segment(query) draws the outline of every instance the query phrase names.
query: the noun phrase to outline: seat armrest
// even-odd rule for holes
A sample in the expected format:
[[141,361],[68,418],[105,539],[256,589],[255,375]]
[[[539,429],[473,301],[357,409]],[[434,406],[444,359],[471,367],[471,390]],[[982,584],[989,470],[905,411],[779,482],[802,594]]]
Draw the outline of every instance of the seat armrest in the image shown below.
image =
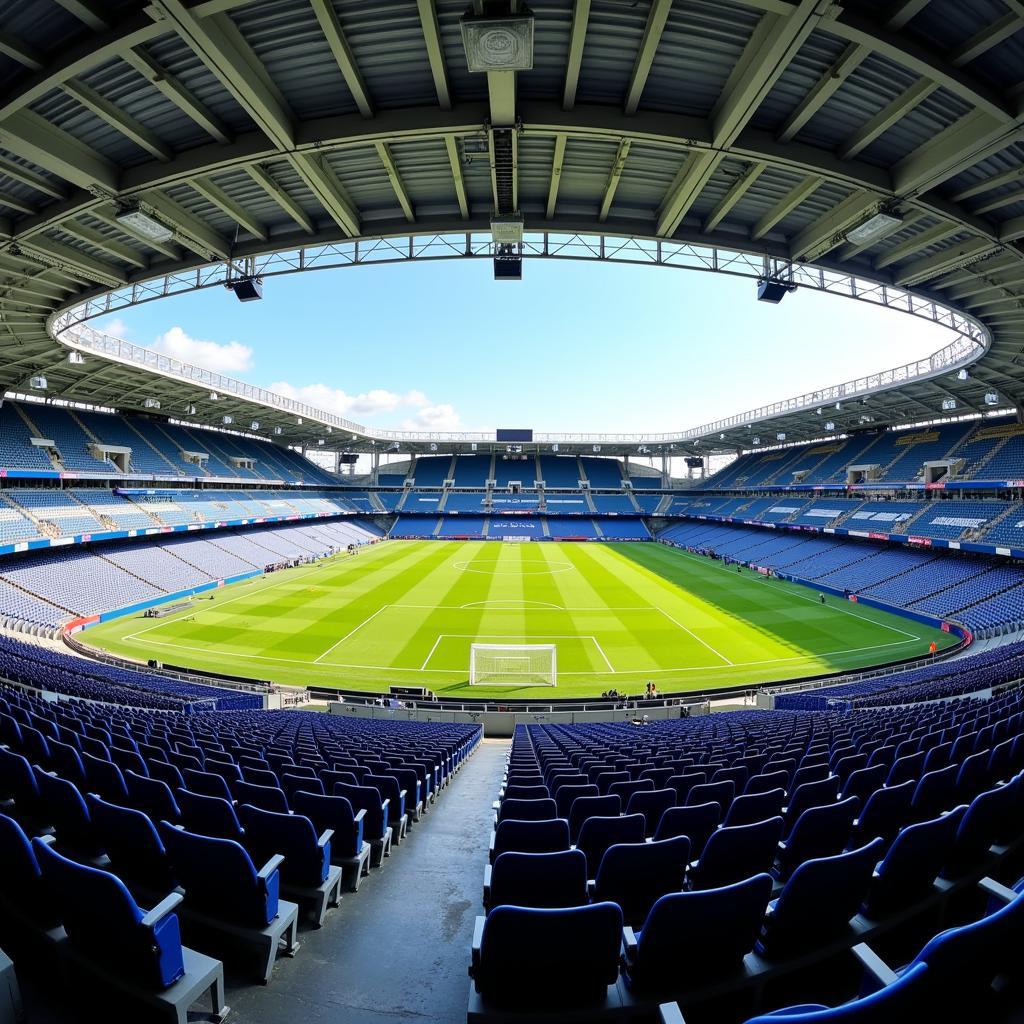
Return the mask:
[[386,820],[389,816],[389,810],[390,798],[386,798],[382,802],[381,807],[382,815]]
[[879,987],[884,987],[890,985],[898,979],[898,975],[865,943],[859,943],[853,947],[852,952],[868,974],[877,982]]
[[318,840],[318,847],[322,849],[331,841],[334,835],[334,829],[327,828],[319,837]]
[[989,896],[1001,903],[1007,904],[1012,902],[1017,898],[1018,894],[1014,890],[987,876],[978,881],[978,885],[981,890]]
[[362,822],[365,818],[367,813],[365,809],[360,809],[354,816],[354,821],[357,825]]
[[624,926],[622,934],[622,947],[626,961],[634,961],[638,947],[638,942],[633,928],[629,926]]
[[183,893],[173,891],[143,916],[140,923],[146,927],[153,927],[176,908],[184,899]]
[[679,1007],[678,1003],[672,1002],[659,1005],[660,1024],[685,1024],[683,1015]]
[[267,861],[257,873],[257,877],[261,880],[265,882],[274,872],[278,870],[285,860],[284,856],[280,854],[275,854]]
[[399,795],[400,801],[405,801],[407,794],[407,789],[401,789]]
[[596,880],[592,879],[587,879],[587,892],[591,899],[593,899],[596,888]]
[[474,927],[471,950],[471,961],[470,974],[479,965],[481,957],[482,941],[486,917],[482,916],[476,916],[474,923]]

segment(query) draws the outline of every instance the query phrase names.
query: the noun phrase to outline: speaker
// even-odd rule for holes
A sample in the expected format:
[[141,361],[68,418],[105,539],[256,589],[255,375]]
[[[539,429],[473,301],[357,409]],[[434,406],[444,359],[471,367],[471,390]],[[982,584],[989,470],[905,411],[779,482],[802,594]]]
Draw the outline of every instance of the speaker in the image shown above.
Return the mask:
[[789,290],[787,284],[777,280],[768,279],[758,282],[757,300],[774,304],[778,304]]
[[255,277],[247,277],[237,279],[231,282],[229,286],[239,300],[245,302],[257,300],[263,298],[263,283],[261,278]]
[[494,259],[494,279],[497,281],[518,281],[522,279],[522,261],[521,257],[501,257]]

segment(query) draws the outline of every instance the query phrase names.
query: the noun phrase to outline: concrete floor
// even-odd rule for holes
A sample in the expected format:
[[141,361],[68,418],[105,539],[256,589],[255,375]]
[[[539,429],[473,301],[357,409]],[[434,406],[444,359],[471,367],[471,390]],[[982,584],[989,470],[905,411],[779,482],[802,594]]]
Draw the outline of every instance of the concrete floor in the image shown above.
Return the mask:
[[228,977],[229,1020],[241,1024],[273,1024],[301,1019],[304,1024],[383,1024],[406,1020],[453,1022],[465,1020],[469,980],[467,970],[475,915],[481,913],[480,898],[492,820],[490,805],[496,797],[509,741],[486,740],[464,766],[434,806],[384,864],[363,881],[358,893],[345,893],[341,907],[329,913],[322,929],[300,932],[302,946],[294,959],[280,958],[267,988]]

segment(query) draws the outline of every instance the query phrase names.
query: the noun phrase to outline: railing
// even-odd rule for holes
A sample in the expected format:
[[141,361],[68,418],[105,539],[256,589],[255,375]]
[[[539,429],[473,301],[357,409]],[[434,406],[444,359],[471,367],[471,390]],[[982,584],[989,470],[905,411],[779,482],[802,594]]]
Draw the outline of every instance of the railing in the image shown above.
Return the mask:
[[[654,433],[537,433],[533,441],[546,444],[665,444],[690,441],[782,415],[864,396],[967,366],[984,354],[991,340],[983,325],[954,309],[887,284],[811,266],[784,264],[767,256],[693,244],[641,238],[539,233],[526,235],[522,249],[523,258],[567,259],[647,265],[703,271],[757,279],[783,271],[794,285],[868,302],[925,319],[955,332],[958,337],[931,356],[836,385],[766,405],[685,430]],[[352,434],[354,440],[451,444],[471,442],[494,443],[495,435],[487,432],[424,432],[372,429],[330,412],[89,328],[87,320],[163,297],[224,285],[239,273],[238,264],[219,263],[133,284],[107,293],[50,317],[50,334],[66,346],[252,402]],[[439,259],[493,258],[491,235],[467,233],[351,241],[269,253],[245,261],[245,272],[264,277],[321,269]]]

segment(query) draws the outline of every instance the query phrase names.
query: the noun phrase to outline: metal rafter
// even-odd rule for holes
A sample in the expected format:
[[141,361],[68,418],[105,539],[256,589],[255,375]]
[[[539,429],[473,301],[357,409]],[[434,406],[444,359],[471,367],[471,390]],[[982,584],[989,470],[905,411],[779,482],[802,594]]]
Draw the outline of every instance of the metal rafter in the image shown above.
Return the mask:
[[603,223],[607,218],[612,205],[617,188],[626,163],[631,144],[628,138],[620,143],[610,170],[599,212],[598,220]]
[[575,105],[577,89],[584,51],[585,41],[591,6],[591,0],[575,0],[574,4],[566,66],[566,72],[563,91],[563,108],[570,111]]
[[870,48],[863,44],[849,43],[839,58],[826,71],[813,88],[797,106],[787,119],[778,135],[779,141],[789,142],[839,88],[846,79],[866,58],[870,53]]
[[773,207],[757,222],[751,234],[751,238],[755,241],[763,237],[777,225],[783,218],[817,190],[823,183],[824,179],[818,176],[811,176],[798,183]]
[[367,89],[332,3],[328,0],[309,0],[321,29],[357,106],[363,116],[367,118],[373,117],[374,111]]
[[626,114],[634,114],[637,110],[649,74],[672,6],[672,0],[652,0],[647,20],[627,89],[624,107]]
[[549,220],[555,216],[559,188],[564,162],[567,138],[564,134],[560,133],[555,136],[554,147],[546,208],[546,216]]
[[415,221],[415,213],[407,191],[387,144],[379,142],[374,145],[387,174],[393,190],[407,220],[411,222]]
[[279,207],[283,210],[307,233],[311,234],[315,231],[313,223],[302,208],[284,189],[272,176],[268,168],[255,164],[251,164],[245,169],[249,175]]
[[446,110],[452,108],[446,63],[437,20],[435,0],[416,0],[418,11],[439,106]]
[[198,176],[191,181],[192,188],[229,217],[240,227],[256,237],[262,239],[266,239],[268,235],[266,227],[245,211],[243,207],[230,198],[219,186],[208,177]]
[[457,200],[462,218],[466,219],[471,215],[462,171],[462,165],[456,137],[452,135],[445,135],[444,140]]
[[64,84],[64,91],[106,123],[114,128],[156,159],[166,162],[171,159],[171,151],[151,130],[107,100],[95,90],[77,81],[70,81]]
[[710,234],[728,214],[736,204],[752,186],[767,167],[767,162],[759,161],[749,164],[746,168],[736,179],[727,192],[714,208],[704,223],[702,231]]

